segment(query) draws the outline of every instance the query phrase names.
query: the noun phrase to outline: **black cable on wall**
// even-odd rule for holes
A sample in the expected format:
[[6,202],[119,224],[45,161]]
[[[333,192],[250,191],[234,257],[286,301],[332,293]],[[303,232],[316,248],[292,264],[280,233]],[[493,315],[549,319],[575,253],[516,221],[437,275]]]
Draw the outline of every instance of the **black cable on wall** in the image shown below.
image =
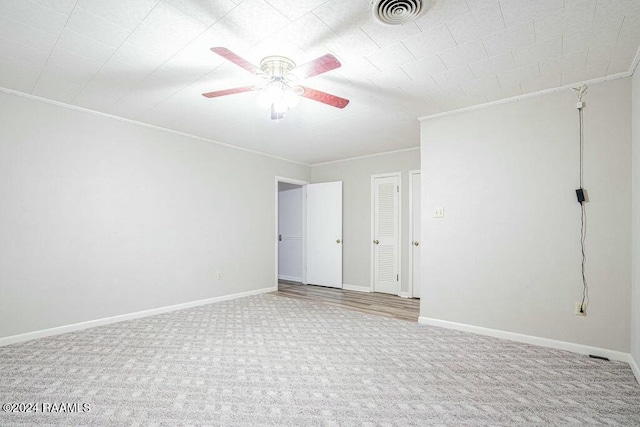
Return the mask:
[[580,238],[582,259],[581,262],[581,271],[583,287],[582,298],[579,309],[580,313],[585,313],[589,301],[588,296],[588,285],[586,277],[586,252],[585,245],[587,233],[587,219],[585,201],[586,203],[586,195],[584,189],[584,109],[586,105],[583,99],[587,92],[588,86],[584,85],[573,89],[577,92],[578,100],[577,107],[579,115],[579,187],[576,191],[577,198],[581,208],[581,233]]

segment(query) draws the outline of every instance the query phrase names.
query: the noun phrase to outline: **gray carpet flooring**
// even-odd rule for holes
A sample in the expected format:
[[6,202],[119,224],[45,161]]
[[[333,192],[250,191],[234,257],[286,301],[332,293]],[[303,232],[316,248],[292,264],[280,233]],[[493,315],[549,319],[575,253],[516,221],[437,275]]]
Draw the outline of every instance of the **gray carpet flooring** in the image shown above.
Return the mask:
[[0,348],[0,402],[67,403],[89,403],[91,411],[65,412],[52,412],[22,413],[0,412],[0,425],[124,425],[371,426],[446,425],[451,426],[576,425],[640,425],[640,388],[627,364],[595,360],[581,355],[406,322],[273,295],[264,295],[229,301],[27,342]]

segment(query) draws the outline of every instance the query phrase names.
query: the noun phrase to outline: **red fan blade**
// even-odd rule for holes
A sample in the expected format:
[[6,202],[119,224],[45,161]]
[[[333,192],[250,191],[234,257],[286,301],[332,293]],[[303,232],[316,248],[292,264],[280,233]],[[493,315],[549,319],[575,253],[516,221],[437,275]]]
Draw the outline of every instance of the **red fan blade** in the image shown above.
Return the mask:
[[223,47],[212,47],[210,50],[228,60],[229,61],[254,74],[257,74],[262,71],[257,67],[248,61],[241,57],[237,55],[228,49]]
[[300,88],[304,91],[299,95],[306,98],[326,104],[341,109],[345,108],[348,104],[349,100],[331,94],[306,87],[301,86],[297,86],[297,88]]
[[295,68],[291,73],[301,79],[309,78],[335,69],[341,67],[341,64],[337,58],[331,54],[327,54],[323,56]]
[[240,87],[223,90],[210,92],[201,94],[205,97],[211,98],[229,95],[246,92],[250,91],[255,90],[255,86],[243,86],[245,87]]

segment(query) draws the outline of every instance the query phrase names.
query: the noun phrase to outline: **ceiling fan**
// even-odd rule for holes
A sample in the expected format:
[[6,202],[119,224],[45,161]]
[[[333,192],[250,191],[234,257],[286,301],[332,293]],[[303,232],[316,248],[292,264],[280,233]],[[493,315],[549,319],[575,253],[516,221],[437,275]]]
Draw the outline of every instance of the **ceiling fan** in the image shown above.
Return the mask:
[[341,63],[334,55],[327,54],[305,64],[298,66],[290,59],[282,56],[268,56],[262,59],[258,67],[224,47],[211,47],[213,52],[264,80],[261,84],[233,88],[204,93],[202,95],[208,98],[218,97],[252,91],[261,91],[258,102],[266,107],[270,108],[272,120],[278,121],[284,117],[289,108],[295,106],[301,97],[320,102],[341,109],[347,106],[350,100],[321,91],[295,84],[299,80],[316,76],[340,67]]

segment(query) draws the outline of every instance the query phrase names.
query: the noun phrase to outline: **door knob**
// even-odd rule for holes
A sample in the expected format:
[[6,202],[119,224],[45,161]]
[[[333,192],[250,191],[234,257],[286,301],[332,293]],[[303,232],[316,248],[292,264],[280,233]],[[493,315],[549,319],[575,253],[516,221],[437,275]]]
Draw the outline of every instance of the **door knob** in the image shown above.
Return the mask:
[[374,240],[373,243],[377,245],[379,244],[379,240]]
[[414,244],[416,247],[419,246],[419,242],[418,241],[414,241]]
[[342,243],[341,242],[341,239],[337,239],[336,242],[338,244]]

